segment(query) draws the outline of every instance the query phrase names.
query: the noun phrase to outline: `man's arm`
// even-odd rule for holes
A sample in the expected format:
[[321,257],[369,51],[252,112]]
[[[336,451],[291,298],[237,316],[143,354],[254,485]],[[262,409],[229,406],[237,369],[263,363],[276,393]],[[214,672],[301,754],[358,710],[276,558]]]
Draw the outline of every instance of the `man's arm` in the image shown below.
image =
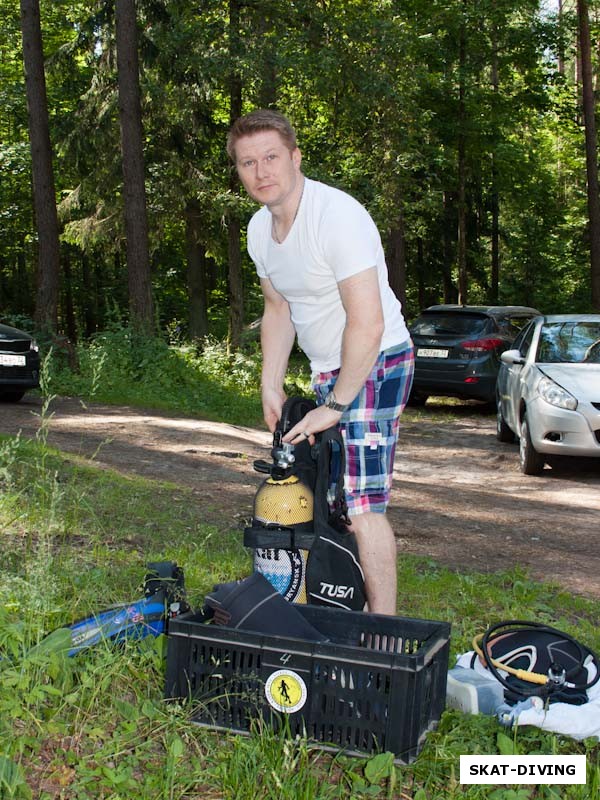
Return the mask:
[[341,299],[346,313],[346,321],[342,341],[341,368],[335,387],[336,401],[343,404],[351,403],[362,388],[371,371],[381,349],[381,342],[384,330],[384,322],[377,271],[375,266],[339,283]]
[[264,419],[270,431],[273,433],[281,416],[281,411],[286,398],[283,388],[289,358],[295,339],[295,330],[292,324],[288,302],[274,288],[268,278],[261,278],[261,286],[264,298],[264,310],[261,323],[261,343],[263,362],[261,384],[261,390]]
[[[337,402],[344,404],[352,402],[361,389],[369,375],[380,351],[384,326],[384,322],[377,271],[377,267],[372,267],[342,281],[338,285],[342,302],[346,313],[346,320],[342,342],[341,367],[335,386],[335,397]],[[341,414],[324,406],[320,406],[305,416],[285,437],[285,441],[293,442],[297,437],[299,442],[303,437],[303,432],[316,433],[334,425],[339,421]]]

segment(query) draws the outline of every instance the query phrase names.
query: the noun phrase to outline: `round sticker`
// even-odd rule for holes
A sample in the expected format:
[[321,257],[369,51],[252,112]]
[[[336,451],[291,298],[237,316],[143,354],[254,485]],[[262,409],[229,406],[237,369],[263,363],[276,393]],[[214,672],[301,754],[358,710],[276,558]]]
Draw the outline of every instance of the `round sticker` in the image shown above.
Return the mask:
[[282,549],[264,548],[255,549],[254,562],[254,570],[261,573],[286,600],[294,602],[306,603],[305,570],[306,556],[305,551],[290,551]]
[[278,711],[289,713],[293,713],[301,709],[305,704],[307,697],[307,690],[306,685],[302,677],[295,672],[290,670],[278,670],[270,675],[265,685],[265,692],[267,700],[272,707]]

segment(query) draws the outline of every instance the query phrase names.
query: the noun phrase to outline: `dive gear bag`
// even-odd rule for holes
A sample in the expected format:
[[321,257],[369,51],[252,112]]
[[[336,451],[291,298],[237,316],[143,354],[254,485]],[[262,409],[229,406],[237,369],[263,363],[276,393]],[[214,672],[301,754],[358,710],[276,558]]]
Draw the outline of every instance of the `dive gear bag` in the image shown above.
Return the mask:
[[589,701],[587,692],[600,678],[600,666],[595,652],[566,633],[541,623],[518,620],[510,620],[495,624],[473,640],[474,651],[470,662],[472,669],[478,656],[481,663],[504,688],[504,699],[510,705],[529,697],[538,696],[550,703],[558,702],[581,705]]
[[344,490],[345,452],[343,439],[338,429],[334,427],[315,435],[315,446],[306,439],[295,446],[283,442],[284,435],[316,405],[312,400],[292,396],[284,405],[280,421],[274,434],[271,464],[263,460],[254,462],[255,470],[270,474],[259,489],[255,498],[252,524],[244,530],[244,545],[254,550],[254,570],[262,573],[284,598],[293,603],[307,603],[361,611],[365,604],[364,576],[360,565],[356,540],[348,518]]

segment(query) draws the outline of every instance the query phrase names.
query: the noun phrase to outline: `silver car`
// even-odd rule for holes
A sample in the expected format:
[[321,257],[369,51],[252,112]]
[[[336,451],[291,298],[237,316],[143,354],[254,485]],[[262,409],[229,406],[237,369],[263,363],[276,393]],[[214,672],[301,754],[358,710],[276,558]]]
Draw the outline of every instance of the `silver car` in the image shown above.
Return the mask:
[[519,438],[521,471],[529,475],[539,474],[543,469],[548,456],[600,457],[600,315],[572,315],[537,316],[516,338],[512,348],[502,353],[497,385],[497,438],[504,443]]

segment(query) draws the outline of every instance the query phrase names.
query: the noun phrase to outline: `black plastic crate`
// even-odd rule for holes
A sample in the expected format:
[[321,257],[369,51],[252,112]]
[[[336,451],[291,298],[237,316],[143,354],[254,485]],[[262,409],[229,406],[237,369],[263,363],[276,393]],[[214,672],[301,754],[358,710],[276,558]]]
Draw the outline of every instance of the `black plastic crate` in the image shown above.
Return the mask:
[[297,609],[329,640],[323,644],[206,624],[200,615],[188,614],[169,621],[166,690],[167,698],[189,699],[193,704],[192,721],[206,727],[248,734],[252,720],[260,716],[276,728],[289,725],[290,735],[303,735],[325,747],[343,750],[351,755],[365,755],[390,750],[400,763],[409,763],[418,755],[427,733],[437,724],[445,706],[450,627],[448,623],[297,605]]

